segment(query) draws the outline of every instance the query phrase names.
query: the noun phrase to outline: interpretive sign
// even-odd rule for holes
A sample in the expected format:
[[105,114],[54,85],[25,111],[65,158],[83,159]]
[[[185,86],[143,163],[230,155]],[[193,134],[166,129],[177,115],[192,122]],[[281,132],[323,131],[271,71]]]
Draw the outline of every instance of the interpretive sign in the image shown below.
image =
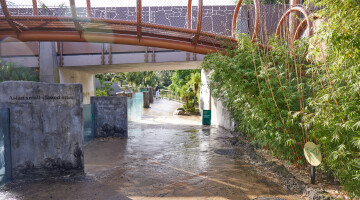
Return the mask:
[[105,96],[103,97],[91,97],[91,104],[93,104],[94,110],[94,137],[115,137],[126,138],[128,137],[127,118],[127,97],[109,96]]
[[319,146],[315,144],[312,142],[307,142],[304,147],[304,154],[306,159],[311,165],[316,166],[320,165],[321,163],[322,158]]
[[10,112],[11,152],[12,168],[12,175],[13,179],[55,176],[60,176],[68,174],[83,173],[84,168],[82,147],[83,143],[82,97],[82,86],[79,84],[54,84],[20,81],[13,81],[0,83],[0,108],[9,108]]

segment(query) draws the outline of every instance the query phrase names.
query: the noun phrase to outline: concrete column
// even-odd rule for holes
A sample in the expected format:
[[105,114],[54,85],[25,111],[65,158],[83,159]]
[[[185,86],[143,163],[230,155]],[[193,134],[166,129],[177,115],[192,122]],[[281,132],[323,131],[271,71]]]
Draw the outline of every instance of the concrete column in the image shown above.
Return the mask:
[[211,110],[211,103],[210,105],[211,99],[210,90],[210,86],[208,78],[209,72],[202,69],[201,72],[201,77],[200,94],[200,99],[199,108],[202,114],[202,110]]
[[39,57],[40,61],[40,67],[39,74],[40,82],[55,83],[59,83],[59,71],[57,58],[56,47],[55,42],[40,42],[40,53]]
[[146,88],[149,93],[149,99],[150,103],[154,103],[153,94],[154,92],[152,91],[154,91],[152,87],[147,87],[149,88]]
[[143,94],[143,107],[146,108],[150,108],[150,101],[149,92],[148,91],[144,91]]
[[80,71],[72,70],[70,69],[60,68],[59,73],[60,79],[60,83],[78,83],[82,84],[83,100],[83,104],[90,104],[90,97],[96,95],[95,82],[95,75],[93,74]]

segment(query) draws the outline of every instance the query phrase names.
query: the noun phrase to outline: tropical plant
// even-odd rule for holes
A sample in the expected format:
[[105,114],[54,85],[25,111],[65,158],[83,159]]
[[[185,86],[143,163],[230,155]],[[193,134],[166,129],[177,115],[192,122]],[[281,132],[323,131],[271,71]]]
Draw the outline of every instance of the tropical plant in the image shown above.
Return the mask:
[[194,95],[193,106],[195,106],[197,102],[197,95],[199,90],[199,86],[201,83],[201,74],[198,72],[194,73],[191,73],[190,80],[189,79],[188,85],[192,86],[193,87]]
[[111,81],[107,83],[106,83],[104,79],[99,79],[100,85],[99,89],[96,89],[96,96],[110,96],[110,92],[113,91],[113,88],[111,87],[113,83],[112,81]]
[[17,65],[13,63],[0,60],[0,82],[7,81],[39,81],[39,77],[38,68],[34,68],[17,66]]

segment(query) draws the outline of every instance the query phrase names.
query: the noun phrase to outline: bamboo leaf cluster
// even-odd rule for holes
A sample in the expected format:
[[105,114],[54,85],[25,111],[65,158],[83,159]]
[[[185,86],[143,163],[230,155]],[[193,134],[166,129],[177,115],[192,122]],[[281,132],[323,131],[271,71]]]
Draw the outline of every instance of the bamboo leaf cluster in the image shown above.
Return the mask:
[[[288,160],[298,167],[303,167],[307,165],[303,152],[303,147],[306,142],[311,141],[320,145],[323,158],[323,162],[320,166],[323,173],[334,177],[341,182],[352,197],[360,196],[360,139],[360,94],[359,90],[360,86],[359,59],[354,60],[356,56],[352,54],[349,60],[340,55],[340,48],[335,51],[332,47],[327,49],[325,53],[326,57],[318,61],[309,58],[309,52],[319,52],[319,49],[309,50],[314,42],[307,39],[299,40],[292,44],[288,44],[277,39],[270,39],[273,50],[265,50],[252,43],[248,36],[242,35],[239,38],[239,46],[234,49],[229,49],[224,52],[207,55],[202,65],[203,69],[211,71],[209,76],[213,95],[223,102],[232,115],[238,126],[238,130],[250,137],[253,143],[270,150],[279,158]],[[319,37],[325,32],[319,32]],[[327,43],[328,46],[337,44]]]

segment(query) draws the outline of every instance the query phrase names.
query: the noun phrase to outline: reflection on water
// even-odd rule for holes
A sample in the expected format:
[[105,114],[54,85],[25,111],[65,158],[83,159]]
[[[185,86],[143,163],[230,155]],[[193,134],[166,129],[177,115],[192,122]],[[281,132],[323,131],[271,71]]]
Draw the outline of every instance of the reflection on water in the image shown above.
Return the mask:
[[84,131],[84,145],[88,144],[90,141],[94,139],[94,134],[92,130],[92,109],[90,104],[84,104],[83,107],[83,111]]

